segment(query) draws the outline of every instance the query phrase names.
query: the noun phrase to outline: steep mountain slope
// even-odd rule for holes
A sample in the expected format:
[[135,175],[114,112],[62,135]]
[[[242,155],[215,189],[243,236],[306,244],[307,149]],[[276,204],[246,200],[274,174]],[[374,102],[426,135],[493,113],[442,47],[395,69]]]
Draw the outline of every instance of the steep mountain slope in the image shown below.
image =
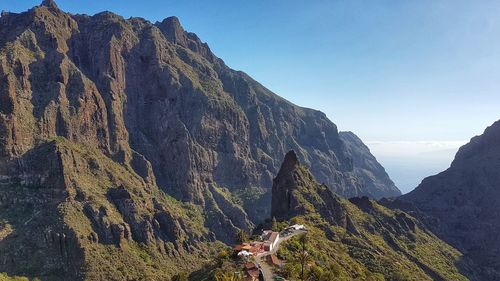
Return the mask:
[[352,159],[356,177],[360,179],[363,187],[363,191],[362,193],[372,198],[379,199],[383,197],[395,197],[401,195],[401,193],[394,183],[389,177],[384,168],[371,153],[368,147],[352,132],[339,132],[339,136],[345,145],[345,148]]
[[[415,190],[401,197],[398,201],[410,201],[417,210],[417,214],[423,215],[429,225],[440,237],[464,252],[465,256],[475,261],[481,268],[481,275],[474,279],[481,280],[500,280],[500,227],[498,220],[500,213],[500,121],[498,121],[486,129],[482,135],[472,138],[470,142],[459,149],[453,162],[447,170],[437,175],[426,178]],[[398,202],[404,206],[404,202]]]
[[246,212],[234,203],[234,193],[241,194],[240,198],[247,198],[249,193],[257,194],[262,206],[269,201],[272,176],[277,172],[281,155],[289,149],[295,149],[302,160],[309,165],[317,178],[342,195],[351,196],[366,194],[376,196],[391,196],[398,192],[392,185],[388,187],[366,184],[357,179],[357,171],[367,167],[356,167],[350,151],[339,136],[336,126],[321,112],[296,106],[277,96],[243,73],[229,69],[195,34],[184,31],[175,16],[155,24],[139,18],[124,19],[107,11],[93,16],[68,14],[61,11],[53,1],[46,0],[41,5],[21,14],[3,13],[0,19],[0,136],[0,155],[6,159],[17,158],[35,146],[38,141],[56,136],[97,148],[109,157],[120,163],[134,163],[142,156],[151,163],[158,186],[178,199],[203,206],[209,216],[206,223],[222,240],[228,241],[239,228],[248,229],[268,215],[269,209]]
[[[3,176],[0,191],[0,262],[0,270],[13,275],[40,277],[44,280],[122,280],[134,279],[164,280],[179,270],[189,270],[199,267],[199,262],[210,255],[210,249],[215,247],[214,238],[203,226],[203,216],[198,207],[180,204],[160,191],[154,183],[137,175],[129,165],[116,163],[97,150],[81,144],[74,144],[63,138],[41,143],[5,168],[9,170],[9,176]],[[145,164],[144,169],[151,171],[151,167]]]
[[167,279],[172,273],[200,267],[220,241],[230,243],[239,229],[250,230],[254,224],[269,216],[270,187],[283,153],[292,148],[297,151],[300,159],[311,166],[315,176],[343,195],[391,196],[398,190],[358,180],[359,160],[353,161],[357,149],[347,147],[340,137],[335,125],[321,112],[296,106],[277,96],[243,73],[228,68],[196,35],[184,31],[175,16],[154,24],[139,18],[125,19],[108,11],[94,15],[72,15],[61,11],[53,1],[46,0],[40,5],[20,14],[3,12],[0,19],[0,270],[9,274],[59,280],[108,280]]
[[[309,244],[307,250],[311,257],[309,264],[312,272],[318,267],[323,276],[314,280],[468,280],[461,272],[465,270],[470,271],[470,264],[461,263],[461,253],[432,234],[420,221],[401,211],[388,209],[365,197],[346,200],[336,195],[324,185],[318,183],[305,166],[300,165],[294,152],[290,151],[286,156],[280,171],[274,181],[272,215],[279,221],[289,221],[293,223],[304,223],[308,228]],[[294,270],[293,261],[297,259],[297,248],[300,243],[295,238],[285,244],[280,255],[291,262],[291,266],[286,267],[284,274],[294,277],[301,270]]]

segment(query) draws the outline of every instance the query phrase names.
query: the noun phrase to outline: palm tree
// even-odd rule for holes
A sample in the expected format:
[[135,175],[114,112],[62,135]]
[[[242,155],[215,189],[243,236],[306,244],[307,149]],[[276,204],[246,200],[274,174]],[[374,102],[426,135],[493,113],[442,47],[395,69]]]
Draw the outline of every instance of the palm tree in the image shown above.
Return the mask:
[[275,217],[272,218],[272,223],[271,230],[273,231],[277,231],[279,230],[277,221]]
[[307,249],[308,238],[307,234],[304,234],[299,237],[299,240],[301,247],[299,255],[299,260],[301,268],[301,280],[304,281],[306,280],[305,268],[310,258]]

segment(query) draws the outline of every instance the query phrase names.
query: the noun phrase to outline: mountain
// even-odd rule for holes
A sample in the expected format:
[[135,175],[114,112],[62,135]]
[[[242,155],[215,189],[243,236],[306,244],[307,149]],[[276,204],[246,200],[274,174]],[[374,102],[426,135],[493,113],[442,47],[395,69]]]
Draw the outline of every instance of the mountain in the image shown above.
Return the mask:
[[[215,247],[213,234],[209,233],[200,222],[204,220],[201,211],[194,206],[183,205],[161,192],[153,182],[154,178],[143,179],[128,165],[117,163],[95,148],[70,142],[62,137],[39,144],[14,162],[9,163],[9,176],[3,172],[0,193],[0,270],[15,275],[39,277],[43,280],[95,280],[160,279],[164,280],[179,270],[191,270],[200,262],[209,258],[207,250]],[[145,164],[144,170],[152,170]]]
[[351,132],[339,132],[340,139],[342,140],[348,153],[353,161],[354,173],[357,178],[361,181],[363,187],[362,194],[372,198],[379,199],[383,197],[396,197],[401,195],[401,193],[394,183],[389,177],[384,168],[371,153],[368,147],[363,143],[361,139]]
[[282,155],[291,148],[297,151],[298,158],[309,166],[316,177],[342,196],[368,195],[374,197],[393,196],[399,192],[380,170],[367,150],[360,151],[362,143],[342,139],[335,125],[322,112],[297,106],[276,95],[242,72],[230,69],[195,34],[184,31],[177,18],[171,17],[155,24],[140,18],[126,19],[108,11],[93,16],[68,14],[60,10],[54,1],[44,0],[42,4],[22,13],[2,12],[0,23],[0,272],[52,280],[98,280],[151,279],[164,280],[176,272],[193,270],[202,266],[222,242],[231,243],[240,229],[248,231],[270,215],[272,177],[278,172]]
[[472,279],[477,280],[500,280],[500,226],[497,221],[500,214],[500,122],[499,120],[485,130],[482,135],[472,138],[470,142],[459,149],[450,167],[445,171],[437,175],[426,178],[415,190],[399,198],[397,204],[404,206],[408,201],[412,205],[406,208],[412,209],[426,220],[431,229],[443,239],[463,252],[466,258],[473,260],[478,266],[481,274]]
[[[289,151],[286,156],[279,172],[274,181],[272,192],[272,216],[279,222],[305,224],[308,229],[308,241],[307,251],[309,255],[308,272],[317,280],[469,280],[463,273],[472,268],[472,264],[462,262],[462,253],[437,237],[419,220],[406,213],[396,209],[389,209],[366,197],[355,197],[348,200],[336,195],[325,185],[318,183],[306,166],[300,164],[294,151]],[[289,261],[288,265],[281,272],[285,277],[296,278],[301,266],[293,263],[300,254],[296,252],[300,245],[300,238],[294,238],[282,244],[279,256]]]
[[353,161],[352,150],[347,149],[334,124],[321,112],[296,106],[274,94],[242,72],[232,70],[211,52],[209,47],[194,34],[185,32],[175,16],[153,24],[141,18],[125,19],[108,11],[93,16],[68,14],[61,11],[53,1],[44,1],[42,5],[20,14],[4,13],[0,19],[1,66],[0,70],[1,84],[0,152],[5,162],[19,157],[36,146],[39,141],[58,136],[99,149],[104,154],[119,163],[133,165],[142,159],[151,164],[156,182],[161,189],[179,200],[200,205],[212,216],[207,220],[207,226],[217,232],[219,238],[227,241],[238,228],[248,229],[269,214],[269,209],[247,208],[248,214],[232,201],[248,199],[248,194],[255,194],[260,202],[269,202],[273,175],[278,171],[281,156],[289,149],[295,149],[301,160],[310,165],[315,176],[338,193],[347,196],[363,195],[392,196],[398,193],[394,186],[371,185],[357,178],[358,170],[367,167],[357,167]]

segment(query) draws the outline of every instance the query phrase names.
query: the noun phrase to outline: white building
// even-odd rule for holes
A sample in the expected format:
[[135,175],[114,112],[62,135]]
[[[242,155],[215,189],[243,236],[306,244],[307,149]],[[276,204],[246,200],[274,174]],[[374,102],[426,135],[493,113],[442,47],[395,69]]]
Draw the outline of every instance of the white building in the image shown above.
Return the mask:
[[264,231],[263,235],[264,245],[264,250],[267,251],[271,251],[277,246],[279,239],[279,233],[277,232],[268,231]]
[[291,226],[287,229],[298,230],[306,230],[306,227],[304,225],[296,224]]

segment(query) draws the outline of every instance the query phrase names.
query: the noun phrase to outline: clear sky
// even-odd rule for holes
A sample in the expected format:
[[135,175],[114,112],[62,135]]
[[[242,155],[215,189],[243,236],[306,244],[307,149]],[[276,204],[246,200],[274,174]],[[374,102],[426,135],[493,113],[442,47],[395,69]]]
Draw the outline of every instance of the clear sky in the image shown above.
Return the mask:
[[[69,12],[93,14],[103,10],[110,10],[126,17],[139,16],[154,21],[173,15],[178,16],[186,30],[195,32],[231,67],[248,73],[268,88],[297,104],[322,110],[343,130],[352,130],[366,142],[404,192],[416,186],[421,178],[446,168],[458,146],[483,131],[485,127],[500,118],[500,1],[424,0],[359,1],[355,0],[318,0],[314,1],[284,0],[221,1],[161,0],[146,1],[116,0],[57,0],[59,7]],[[0,9],[11,11],[22,11],[42,2],[27,0],[0,0]]]

